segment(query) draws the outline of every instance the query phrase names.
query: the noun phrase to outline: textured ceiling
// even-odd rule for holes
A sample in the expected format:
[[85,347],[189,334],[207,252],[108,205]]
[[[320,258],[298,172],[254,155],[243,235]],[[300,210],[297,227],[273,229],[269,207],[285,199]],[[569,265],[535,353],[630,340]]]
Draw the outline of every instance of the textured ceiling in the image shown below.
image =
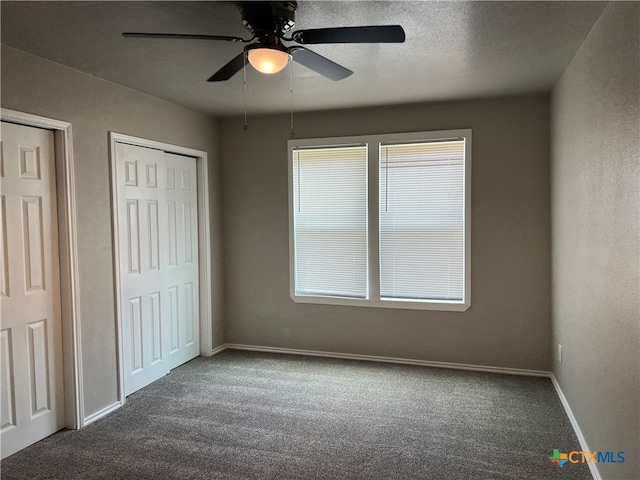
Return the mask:
[[[299,1],[295,28],[396,24],[404,26],[408,40],[403,44],[357,45],[317,45],[309,48],[354,71],[353,76],[338,82],[329,80],[298,64],[293,64],[294,105],[297,111],[433,101],[545,91],[553,86],[576,52],[606,5],[600,2],[437,2]],[[121,31],[137,31],[211,34],[250,37],[242,25],[239,11],[233,2],[133,2],[65,1],[23,2],[1,1],[1,43],[184,106],[220,116],[240,114],[243,110],[242,73],[223,83],[207,83],[206,79],[243,49],[243,44],[192,40],[140,39],[121,38]],[[291,103],[288,70],[268,77],[247,68],[248,107],[250,114],[288,111]]]

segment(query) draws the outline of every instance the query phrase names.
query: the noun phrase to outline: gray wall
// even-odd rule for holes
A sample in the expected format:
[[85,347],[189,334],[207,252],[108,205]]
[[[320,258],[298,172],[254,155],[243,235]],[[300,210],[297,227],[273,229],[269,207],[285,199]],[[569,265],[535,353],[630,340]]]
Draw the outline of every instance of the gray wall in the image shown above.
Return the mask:
[[473,128],[472,207],[472,307],[464,313],[403,310],[299,304],[289,298],[287,163],[288,115],[249,118],[249,130],[244,133],[241,119],[225,119],[220,121],[225,259],[225,310],[228,342],[246,344],[387,356],[541,370],[550,370],[550,237],[549,196],[549,98],[545,95],[525,97],[296,114],[296,137],[301,138],[464,128]]
[[639,38],[640,4],[614,2],[609,4],[554,90],[552,104],[552,271],[554,352],[558,343],[564,348],[562,364],[554,354],[553,370],[591,450],[625,450],[626,462],[620,465],[602,464],[597,465],[604,479],[638,479],[640,391],[640,276],[640,196],[640,98]]
[[212,290],[214,316],[213,333],[214,346],[221,344],[224,336],[221,299],[220,202],[217,122],[209,117],[19,51],[2,45],[2,107],[70,122],[73,128],[77,213],[82,352],[85,404],[85,417],[117,401],[117,370],[113,260],[110,208],[110,181],[108,151],[108,132],[112,131],[207,151],[210,164],[211,219],[213,244],[212,263],[214,275]]

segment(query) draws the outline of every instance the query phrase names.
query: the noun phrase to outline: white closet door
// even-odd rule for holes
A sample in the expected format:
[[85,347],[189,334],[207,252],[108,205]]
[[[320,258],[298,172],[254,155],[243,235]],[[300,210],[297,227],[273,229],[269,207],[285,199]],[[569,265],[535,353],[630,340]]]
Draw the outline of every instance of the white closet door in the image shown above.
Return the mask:
[[199,355],[199,325],[196,163],[194,158],[170,154],[157,150],[125,144],[116,143],[116,165],[119,244],[120,312],[122,327],[125,394],[129,395],[168,373],[171,369]]
[[1,262],[0,268],[1,286],[0,372],[1,396],[0,400],[1,418],[0,430],[2,459],[64,427],[64,411],[59,271],[55,178],[54,137],[52,131],[10,124],[3,122],[0,160],[1,192]]
[[163,177],[166,187],[166,198],[163,208],[167,219],[166,230],[166,267],[163,271],[165,285],[168,291],[167,316],[169,327],[169,368],[174,368],[198,356],[200,349],[199,277],[197,188],[196,177],[196,159],[174,154],[164,153],[164,168]]

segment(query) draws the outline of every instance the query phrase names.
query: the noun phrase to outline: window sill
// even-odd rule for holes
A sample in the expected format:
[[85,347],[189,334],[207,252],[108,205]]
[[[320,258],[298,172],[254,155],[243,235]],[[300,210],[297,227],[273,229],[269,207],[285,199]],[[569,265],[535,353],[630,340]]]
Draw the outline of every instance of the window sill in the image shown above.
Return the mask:
[[467,311],[471,306],[469,301],[465,302],[424,301],[393,299],[384,300],[362,299],[335,297],[315,296],[298,295],[292,294],[291,298],[295,303],[299,303],[325,305],[350,306],[380,308],[418,310],[440,311],[463,312]]

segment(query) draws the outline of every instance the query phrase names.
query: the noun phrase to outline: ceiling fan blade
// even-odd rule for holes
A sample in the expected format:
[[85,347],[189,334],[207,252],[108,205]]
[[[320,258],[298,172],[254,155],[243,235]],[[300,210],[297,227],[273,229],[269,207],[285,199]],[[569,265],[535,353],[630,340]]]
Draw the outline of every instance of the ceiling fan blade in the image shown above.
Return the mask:
[[405,40],[405,33],[403,29],[400,25],[392,25],[388,26],[368,26],[327,28],[300,30],[293,33],[291,39],[296,42],[302,44],[352,43],[403,43]]
[[346,78],[352,74],[352,71],[316,53],[303,47],[291,47],[288,52],[293,56],[293,60],[330,79],[336,81]]
[[242,69],[245,63],[245,52],[242,52],[230,61],[219,70],[206,81],[210,82],[214,82],[225,81],[229,79]]
[[189,34],[158,33],[128,32],[124,32],[121,36],[128,38],[151,38],[174,39],[206,40],[212,40],[236,42],[247,42],[253,39],[246,40],[240,37],[227,36],[211,35]]

